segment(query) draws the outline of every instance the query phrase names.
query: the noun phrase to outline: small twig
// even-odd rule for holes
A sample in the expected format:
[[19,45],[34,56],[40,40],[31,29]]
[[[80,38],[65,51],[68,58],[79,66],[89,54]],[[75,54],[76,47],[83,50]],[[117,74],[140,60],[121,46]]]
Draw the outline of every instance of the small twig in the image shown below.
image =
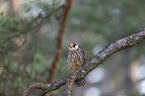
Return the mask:
[[76,78],[76,74],[74,73],[72,73],[72,76],[71,76],[66,84],[64,91],[64,96],[71,96],[71,92],[73,85],[74,82]]
[[46,13],[49,14],[44,17],[41,17],[47,19],[48,19],[55,13],[66,6],[62,5],[58,7],[59,8],[53,9],[50,13]]
[[1,53],[0,62],[3,66],[3,67],[8,73],[12,73],[11,72],[7,66],[6,67],[5,60],[5,54],[3,53]]
[[29,84],[28,88],[24,89],[26,90],[24,91],[22,96],[27,96],[29,91],[32,89],[38,88],[36,89],[42,89],[43,91],[44,84],[42,83],[37,82]]

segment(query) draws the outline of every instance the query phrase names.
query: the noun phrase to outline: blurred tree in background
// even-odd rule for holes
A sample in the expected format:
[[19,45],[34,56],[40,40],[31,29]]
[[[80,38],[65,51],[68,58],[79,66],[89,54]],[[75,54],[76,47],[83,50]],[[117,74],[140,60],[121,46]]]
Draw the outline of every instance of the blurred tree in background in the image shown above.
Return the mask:
[[[52,13],[55,9],[62,5],[66,1],[60,0],[1,0],[0,3],[0,96],[20,96],[27,85],[32,82],[37,81],[46,83],[51,74],[49,74],[50,70],[50,66],[52,62],[54,53],[55,53],[58,33],[61,9],[54,13]],[[67,65],[66,61],[69,43],[74,41],[78,43],[85,51],[87,60],[92,57],[100,51],[107,45],[119,39],[132,34],[136,32],[145,26],[144,20],[145,14],[145,7],[144,5],[145,1],[141,1],[133,0],[132,1],[126,0],[74,0],[72,8],[70,12],[69,17],[67,28],[64,39],[62,57],[59,63],[58,63],[55,80],[58,80],[66,76],[71,73],[71,69]],[[94,70],[87,76],[88,84],[83,88],[74,88],[72,92],[73,96],[144,96],[145,94],[145,44],[145,40],[143,42],[131,48],[123,50],[112,56],[105,63]],[[62,96],[63,88],[59,88],[61,89],[52,92],[49,96]],[[31,93],[37,96],[39,91],[34,90]]]

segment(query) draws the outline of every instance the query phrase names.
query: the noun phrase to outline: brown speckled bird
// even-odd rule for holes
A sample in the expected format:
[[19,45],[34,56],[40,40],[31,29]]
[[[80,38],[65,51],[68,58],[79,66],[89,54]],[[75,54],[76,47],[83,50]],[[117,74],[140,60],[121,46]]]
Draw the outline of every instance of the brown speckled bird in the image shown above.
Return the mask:
[[[69,48],[69,50],[67,58],[68,65],[70,66],[73,71],[74,71],[80,67],[85,63],[85,54],[83,50],[79,47],[77,43],[73,42],[74,43],[70,43]],[[79,86],[77,87],[85,85],[86,83],[85,79],[80,79],[82,80],[77,80],[74,82],[74,86]]]

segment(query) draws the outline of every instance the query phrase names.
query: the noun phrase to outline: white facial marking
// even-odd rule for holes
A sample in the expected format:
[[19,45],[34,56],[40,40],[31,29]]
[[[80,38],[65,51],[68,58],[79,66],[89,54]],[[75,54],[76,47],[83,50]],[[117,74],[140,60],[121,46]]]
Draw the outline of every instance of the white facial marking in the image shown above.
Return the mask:
[[76,44],[75,49],[78,49],[78,45],[77,46]]
[[[69,50],[74,50],[78,49],[78,44],[76,43],[71,43],[69,47]],[[73,48],[74,44],[76,44],[75,48],[74,46]],[[70,47],[71,46],[73,47]]]

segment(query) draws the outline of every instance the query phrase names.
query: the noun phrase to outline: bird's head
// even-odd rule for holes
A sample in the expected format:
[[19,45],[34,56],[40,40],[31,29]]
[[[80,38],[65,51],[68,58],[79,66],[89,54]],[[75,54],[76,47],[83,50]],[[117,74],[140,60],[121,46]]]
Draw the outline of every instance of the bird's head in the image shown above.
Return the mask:
[[70,42],[69,49],[70,50],[77,50],[79,47],[77,43],[73,42],[71,44]]

